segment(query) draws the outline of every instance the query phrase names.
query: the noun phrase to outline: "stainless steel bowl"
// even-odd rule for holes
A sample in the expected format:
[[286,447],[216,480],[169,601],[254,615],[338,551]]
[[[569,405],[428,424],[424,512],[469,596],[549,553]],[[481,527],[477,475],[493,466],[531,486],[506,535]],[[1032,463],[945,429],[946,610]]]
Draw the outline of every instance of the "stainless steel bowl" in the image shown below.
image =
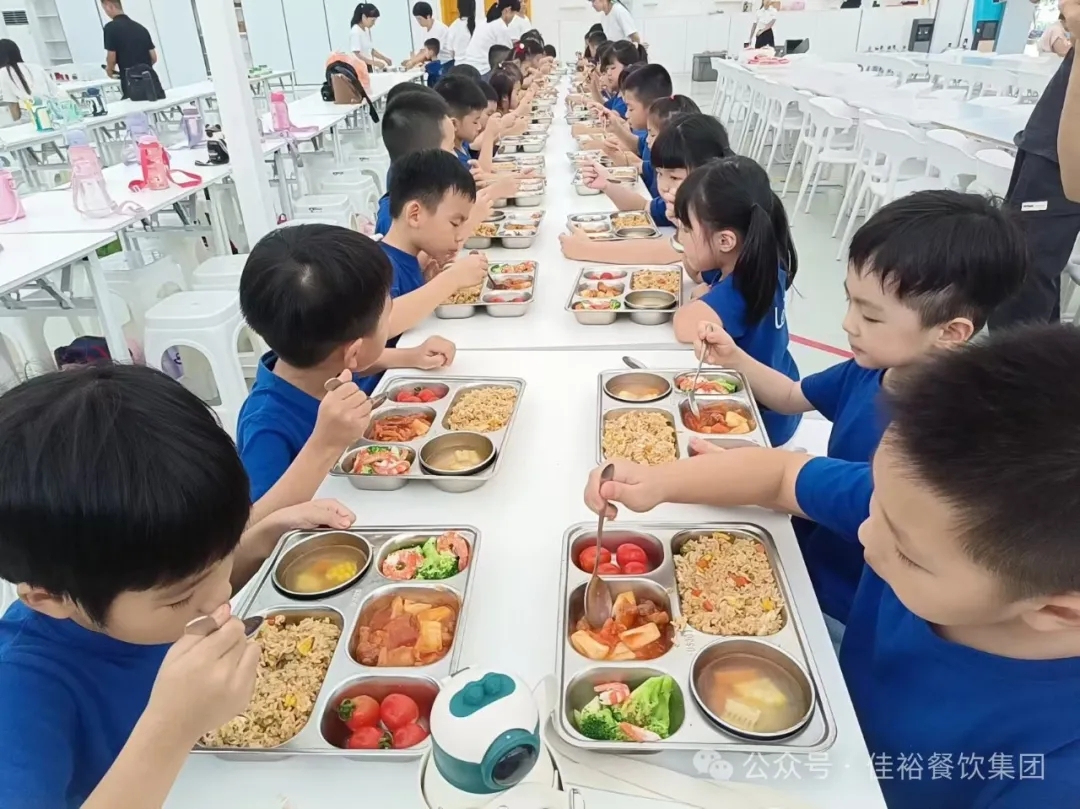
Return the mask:
[[[434,476],[432,483],[442,490],[457,493],[466,492],[478,488],[486,482],[486,478],[478,480],[470,479],[471,476],[481,472],[494,462],[496,454],[494,444],[487,436],[473,432],[452,432],[441,435],[425,444],[419,453],[420,463],[424,471]],[[471,450],[477,452],[483,460],[479,463],[467,469],[454,471],[437,468],[430,465],[431,459],[439,453],[454,450]]]
[[[517,291],[510,290],[487,293],[483,297],[483,301],[486,306],[488,315],[494,317],[519,317],[524,315],[532,301],[533,296],[531,291]],[[500,303],[497,298],[510,296],[521,297],[527,299],[522,303]]]
[[505,220],[507,215],[505,211],[495,210],[488,217],[483,220],[484,223],[495,223]]
[[507,236],[501,237],[503,247],[509,249],[526,249],[532,247],[536,237],[535,232],[531,235]]
[[466,240],[463,245],[464,249],[474,250],[481,249],[487,249],[491,247],[492,243],[492,237],[485,237],[473,236]]
[[542,193],[540,194],[536,194],[520,195],[514,198],[514,203],[519,207],[536,207],[540,205],[543,199]]
[[[779,647],[764,641],[746,638],[735,638],[714,643],[702,650],[695,658],[691,668],[690,679],[691,692],[700,709],[711,722],[724,731],[735,736],[761,741],[774,741],[794,735],[804,728],[811,718],[817,705],[817,694],[810,677],[801,664]],[[749,731],[724,721],[705,701],[700,679],[710,664],[725,657],[734,655],[747,656],[773,663],[793,677],[799,688],[806,707],[799,720],[790,727],[774,732]]]
[[[272,577],[273,586],[281,593],[291,598],[302,600],[324,598],[347,589],[360,580],[369,569],[372,557],[372,547],[366,539],[359,535],[343,531],[327,531],[312,536],[296,544],[280,557],[275,565]],[[338,547],[347,548],[357,556],[357,573],[346,582],[325,590],[309,593],[296,591],[287,585],[291,571],[307,557]]]
[[[639,372],[629,372],[612,377],[605,382],[604,388],[607,395],[617,400],[633,404],[652,402],[665,398],[671,393],[672,387],[668,380],[656,374]],[[635,389],[633,388],[659,391],[655,395],[645,398],[629,398],[623,395],[625,391]]]
[[632,321],[642,325],[658,325],[672,319],[677,305],[675,296],[668,292],[660,290],[639,290],[628,293],[625,297],[625,302]]
[[625,239],[647,239],[654,238],[658,235],[658,231],[654,228],[650,227],[628,227],[615,229],[615,234],[618,238]]

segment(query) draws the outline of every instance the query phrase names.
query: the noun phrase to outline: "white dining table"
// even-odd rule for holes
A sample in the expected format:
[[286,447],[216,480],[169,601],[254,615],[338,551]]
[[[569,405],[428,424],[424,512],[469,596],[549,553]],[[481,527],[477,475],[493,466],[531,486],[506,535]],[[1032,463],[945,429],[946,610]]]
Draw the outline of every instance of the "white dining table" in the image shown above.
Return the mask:
[[[462,351],[445,374],[521,378],[526,384],[515,425],[504,450],[503,465],[494,479],[478,490],[464,494],[447,494],[418,481],[397,492],[359,492],[342,478],[327,478],[317,496],[336,498],[353,509],[361,526],[475,526],[482,537],[472,582],[471,608],[461,645],[461,663],[518,674],[532,687],[556,670],[556,646],[565,639],[557,620],[564,531],[578,523],[595,526],[595,517],[585,507],[581,494],[597,453],[597,381],[600,371],[621,367],[621,352],[612,350],[556,351]],[[616,529],[621,522],[739,522],[760,525],[774,538],[834,720],[836,735],[831,748],[819,754],[751,755],[723,752],[724,767],[710,772],[745,785],[762,784],[804,805],[824,809],[885,809],[879,786],[788,517],[763,510],[664,505],[645,515],[624,515],[609,526]],[[324,756],[271,757],[265,762],[225,760],[206,753],[190,756],[166,804],[167,809],[282,809],[352,809],[361,804],[382,809],[425,809],[419,795],[417,762],[381,763],[342,760]],[[636,356],[650,367],[693,368],[693,355],[687,351],[638,352]],[[703,774],[691,753],[667,753],[647,757],[648,762],[695,777]],[[585,789],[587,809],[626,809],[637,804],[616,794]],[[717,801],[716,808],[747,805]],[[388,376],[417,375],[411,371],[393,371]],[[755,805],[784,807],[781,801]]]

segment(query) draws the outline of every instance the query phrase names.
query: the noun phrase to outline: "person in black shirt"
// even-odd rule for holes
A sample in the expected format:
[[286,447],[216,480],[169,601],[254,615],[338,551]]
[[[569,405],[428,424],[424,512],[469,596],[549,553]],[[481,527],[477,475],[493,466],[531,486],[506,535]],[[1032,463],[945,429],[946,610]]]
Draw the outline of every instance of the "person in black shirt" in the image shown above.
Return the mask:
[[121,0],[102,0],[102,8],[111,21],[104,26],[104,45],[107,52],[107,61],[106,66],[108,75],[113,78],[120,77],[123,98],[129,98],[129,72],[134,69],[149,71],[159,96],[164,97],[164,92],[159,78],[153,68],[158,59],[156,47],[149,32],[144,26],[133,20],[124,13]]
[[1018,216],[1024,230],[1031,259],[1027,276],[1019,292],[996,309],[989,318],[989,328],[993,331],[1024,323],[1046,323],[1060,321],[1061,274],[1068,263],[1080,231],[1080,204],[1069,200],[1063,188],[1058,149],[1058,133],[1076,49],[1071,49],[1041,95],[1023,131],[1016,135],[1017,154],[1005,202]]

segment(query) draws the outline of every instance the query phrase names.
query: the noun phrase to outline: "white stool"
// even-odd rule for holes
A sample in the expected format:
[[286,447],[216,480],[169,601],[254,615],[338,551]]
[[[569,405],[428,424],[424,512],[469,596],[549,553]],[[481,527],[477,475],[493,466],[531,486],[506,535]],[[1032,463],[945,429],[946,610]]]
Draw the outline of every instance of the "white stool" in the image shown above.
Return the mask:
[[378,197],[388,192],[386,178],[389,171],[391,162],[388,154],[382,148],[358,151],[353,157],[349,165],[355,165],[355,161],[359,161],[361,170],[372,179],[378,191]]
[[349,197],[344,194],[335,194],[331,195],[310,195],[299,198],[294,204],[294,217],[296,221],[317,222],[337,225],[348,228],[353,227],[353,218],[355,211]]
[[250,254],[236,254],[238,255],[216,256],[212,257],[203,262],[194,272],[192,290],[197,291],[237,291],[244,267]]
[[148,365],[160,369],[165,352],[173,346],[190,348],[201,353],[208,361],[220,404],[214,407],[222,426],[230,435],[235,436],[237,417],[248,392],[237,353],[237,343],[244,326],[237,293],[224,291],[180,292],[165,299],[146,312],[145,351]]
[[168,255],[149,256],[149,262],[140,267],[132,267],[126,254],[110,256],[104,272],[109,291],[127,304],[135,339],[141,343],[146,312],[162,300],[173,294],[188,290],[189,284],[180,265]]
[[320,195],[346,195],[350,199],[354,211],[373,219],[378,210],[378,200],[381,194],[370,173],[365,172],[361,167],[354,165],[325,168],[319,167],[313,171],[313,179],[316,193]]

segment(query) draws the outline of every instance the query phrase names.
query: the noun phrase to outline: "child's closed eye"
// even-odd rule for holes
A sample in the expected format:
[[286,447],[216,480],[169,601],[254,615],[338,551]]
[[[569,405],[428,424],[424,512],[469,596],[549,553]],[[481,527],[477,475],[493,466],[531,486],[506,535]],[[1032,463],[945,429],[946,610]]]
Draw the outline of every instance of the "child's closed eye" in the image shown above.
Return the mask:
[[166,605],[171,609],[179,609],[185,606],[191,602],[193,595],[189,595],[182,600]]

